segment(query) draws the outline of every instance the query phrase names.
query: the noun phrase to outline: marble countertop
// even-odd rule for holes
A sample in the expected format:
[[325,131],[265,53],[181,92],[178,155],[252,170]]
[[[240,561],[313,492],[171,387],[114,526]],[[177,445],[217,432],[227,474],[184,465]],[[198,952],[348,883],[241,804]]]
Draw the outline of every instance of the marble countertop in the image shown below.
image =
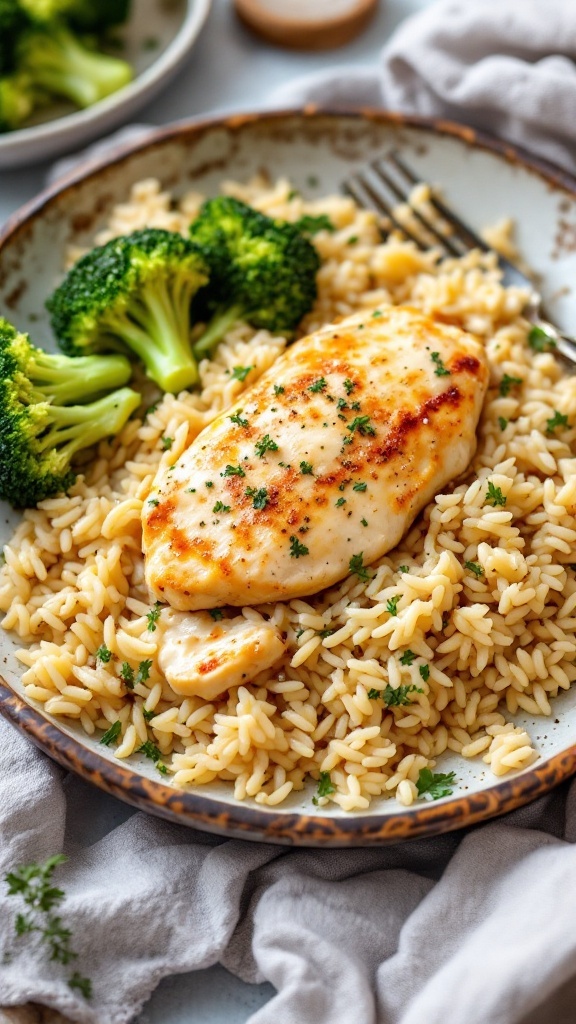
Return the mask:
[[[363,34],[345,47],[323,53],[310,53],[282,50],[257,39],[241,26],[234,15],[231,0],[213,0],[213,8],[207,24],[186,67],[158,98],[140,111],[138,122],[159,125],[182,118],[234,110],[250,111],[260,106],[274,88],[295,77],[319,69],[335,66],[376,64],[381,46],[401,21],[434,0],[381,0],[377,15]],[[213,967],[164,980],[134,1024],[242,1024],[274,994],[271,985],[246,985],[219,966]],[[88,846],[133,813],[131,808],[87,786],[84,812],[77,823],[79,845]],[[22,204],[32,198],[43,186],[50,165],[46,163],[0,173],[0,225]]]

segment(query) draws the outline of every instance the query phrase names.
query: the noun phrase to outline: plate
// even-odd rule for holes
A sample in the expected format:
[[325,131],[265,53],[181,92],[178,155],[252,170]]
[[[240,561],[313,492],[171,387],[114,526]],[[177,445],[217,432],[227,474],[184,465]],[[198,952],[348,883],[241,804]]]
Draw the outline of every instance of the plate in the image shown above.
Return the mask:
[[[550,315],[566,330],[576,325],[576,181],[564,173],[462,126],[411,119],[381,112],[327,113],[310,109],[302,112],[266,113],[175,125],[158,130],[143,143],[111,151],[105,161],[80,168],[18,212],[0,235],[0,310],[43,343],[49,335],[43,303],[57,280],[68,244],[88,245],[114,205],[125,199],[133,182],[154,176],[177,194],[192,188],[214,195],[222,178],[246,179],[258,171],[287,176],[306,196],[317,197],[334,189],[358,165],[395,146],[426,180],[442,183],[446,197],[477,228],[509,215],[516,221],[518,247],[540,277]],[[481,761],[465,761],[452,755],[439,759],[439,771],[456,770],[460,781],[453,796],[403,809],[396,801],[375,800],[367,813],[345,814],[339,809],[314,809],[310,792],[293,793],[280,808],[234,801],[223,783],[184,792],[162,783],[152,764],[135,757],[124,764],[70,723],[55,720],[23,698],[14,640],[1,633],[0,652],[4,663],[0,705],[3,715],[57,761],[108,792],[143,809],[178,822],[226,835],[294,845],[333,846],[382,844],[458,828],[501,814],[542,795],[576,769],[576,686],[555,700],[552,717],[535,719],[519,714],[514,721],[530,729],[540,756],[532,767],[498,781]],[[5,508],[1,523],[0,542],[7,540],[18,515]]]
[[80,111],[65,103],[53,105],[37,115],[37,123],[12,132],[0,134],[0,169],[43,161],[66,152],[77,150],[86,143],[125,122],[159,92],[179,70],[187,59],[208,15],[213,0],[132,0],[132,13],[128,22],[115,33],[124,45],[118,53],[130,63],[135,71],[135,77],[129,85],[89,108]]

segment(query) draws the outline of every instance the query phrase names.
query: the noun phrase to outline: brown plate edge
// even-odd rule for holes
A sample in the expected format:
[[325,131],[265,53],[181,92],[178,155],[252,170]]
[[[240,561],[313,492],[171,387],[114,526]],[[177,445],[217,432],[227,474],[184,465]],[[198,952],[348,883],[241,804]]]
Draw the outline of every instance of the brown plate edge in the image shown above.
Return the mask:
[[[223,811],[221,802],[195,792],[183,791],[155,782],[96,753],[69,736],[15,693],[0,675],[0,711],[12,725],[58,763],[109,794],[140,809],[180,824],[229,837],[264,841],[280,845],[342,847],[381,845],[439,834],[469,826],[506,813],[538,798],[576,772],[576,745],[519,774],[478,793],[424,804],[413,811],[400,811],[392,815],[355,815],[337,818],[282,811],[266,811],[239,803]],[[475,148],[483,148],[540,176],[551,186],[567,190],[576,197],[576,177],[520,148],[463,124],[369,108],[356,111],[325,109],[310,104],[304,108],[181,121],[152,131],[144,139],[112,148],[105,157],[81,164],[19,209],[0,231],[0,250],[14,234],[62,193],[137,152],[154,147],[172,138],[197,137],[217,127],[237,131],[249,124],[269,121],[274,124],[290,118],[364,120],[399,127],[403,126],[454,137]]]

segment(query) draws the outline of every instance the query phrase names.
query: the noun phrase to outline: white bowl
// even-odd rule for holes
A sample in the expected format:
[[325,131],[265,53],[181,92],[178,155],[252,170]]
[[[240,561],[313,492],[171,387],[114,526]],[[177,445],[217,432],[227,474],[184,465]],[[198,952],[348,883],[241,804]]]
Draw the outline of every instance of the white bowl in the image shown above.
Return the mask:
[[[121,55],[134,67],[135,75],[132,83],[86,110],[74,110],[71,105],[57,103],[42,111],[36,124],[0,135],[0,169],[38,162],[75,149],[126,121],[165,86],[186,61],[208,15],[213,0],[132,0],[132,11],[129,21],[116,33],[125,42]],[[150,40],[158,45],[151,47]]]

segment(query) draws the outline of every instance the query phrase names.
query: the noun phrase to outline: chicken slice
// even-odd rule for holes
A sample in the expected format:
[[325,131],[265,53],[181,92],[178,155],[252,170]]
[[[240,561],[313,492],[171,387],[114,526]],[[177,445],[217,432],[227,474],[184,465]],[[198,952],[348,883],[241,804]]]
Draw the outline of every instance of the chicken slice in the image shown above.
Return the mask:
[[173,612],[163,634],[158,664],[175,693],[187,696],[196,695],[210,700],[229,688],[251,680],[260,672],[273,666],[283,656],[285,644],[276,628],[268,622],[257,623],[238,617],[228,620],[216,621],[205,611],[193,615]]
[[352,569],[367,565],[394,547],[427,502],[466,468],[476,448],[476,429],[489,376],[484,348],[472,336],[409,307],[385,306],[355,315],[297,342],[230,408],[205,428],[169,471],[158,474],[150,500],[144,506],[143,531],[147,583],[160,600],[182,610],[287,600],[315,593],[343,579]]

